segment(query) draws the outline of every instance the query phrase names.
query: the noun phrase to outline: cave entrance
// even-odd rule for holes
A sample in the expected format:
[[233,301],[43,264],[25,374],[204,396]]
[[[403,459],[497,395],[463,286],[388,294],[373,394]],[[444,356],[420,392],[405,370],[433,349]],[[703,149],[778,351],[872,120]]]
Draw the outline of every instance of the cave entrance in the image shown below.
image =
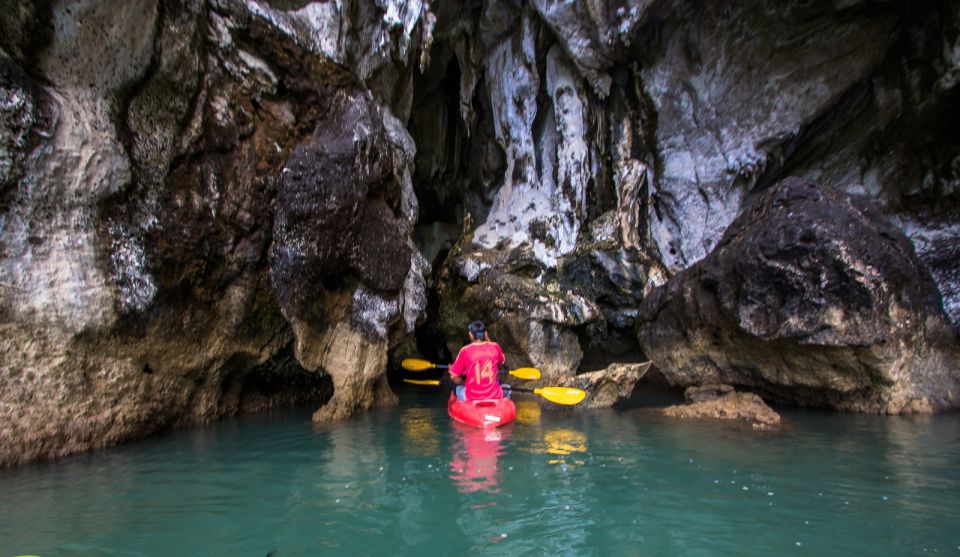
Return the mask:
[[476,84],[470,106],[461,106],[461,66],[451,45],[441,41],[431,49],[431,62],[425,73],[416,77],[408,129],[417,147],[412,187],[419,203],[419,215],[413,236],[415,244],[431,265],[432,271],[427,284],[426,320],[415,332],[417,349],[424,357],[436,362],[449,362],[453,358],[447,343],[462,340],[446,338],[439,325],[440,299],[435,286],[449,252],[464,232],[464,221],[468,214],[477,222],[481,222],[488,212],[498,185],[495,181],[503,156],[493,136],[493,128],[489,109],[481,92],[485,87],[482,80]]

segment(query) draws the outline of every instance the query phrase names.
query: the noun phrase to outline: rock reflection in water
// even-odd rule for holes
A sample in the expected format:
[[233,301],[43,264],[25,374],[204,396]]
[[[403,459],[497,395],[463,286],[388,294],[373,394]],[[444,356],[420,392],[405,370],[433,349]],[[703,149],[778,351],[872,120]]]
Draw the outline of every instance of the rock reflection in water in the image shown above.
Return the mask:
[[585,453],[587,449],[587,437],[583,432],[565,428],[560,428],[545,432],[543,439],[543,444],[534,446],[535,451],[562,457],[549,459],[548,464],[573,465],[583,465],[585,461],[569,457],[577,453]]
[[[588,450],[587,443],[587,435],[582,431],[571,428],[569,423],[562,428],[550,428],[537,435],[538,439],[542,435],[542,441],[537,440],[522,449],[532,453],[559,456],[564,458],[551,458],[547,460],[548,464],[571,465],[583,465],[584,461],[572,458],[566,458],[577,453],[584,453]],[[536,426],[539,430],[541,425],[541,402],[524,400],[516,402],[517,410],[516,422],[525,426]]]
[[417,454],[428,456],[439,454],[439,441],[440,435],[433,421],[433,414],[429,408],[413,407],[404,409],[401,416],[402,432],[405,450]]
[[528,425],[539,425],[541,417],[541,406],[538,401],[526,400],[515,400],[516,412],[515,422],[519,424]]
[[503,444],[509,437],[512,431],[512,425],[499,428],[477,428],[454,422],[452,426],[453,443],[450,464],[450,477],[461,493],[471,493],[479,491],[494,493],[499,492],[499,469],[498,465],[499,457],[504,453]]

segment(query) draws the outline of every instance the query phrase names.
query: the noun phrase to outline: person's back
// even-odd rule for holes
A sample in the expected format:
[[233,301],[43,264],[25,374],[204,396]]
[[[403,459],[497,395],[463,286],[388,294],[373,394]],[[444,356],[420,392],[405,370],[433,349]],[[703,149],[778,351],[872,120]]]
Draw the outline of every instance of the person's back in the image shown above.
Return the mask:
[[458,398],[466,400],[498,399],[503,397],[503,391],[499,382],[498,373],[498,367],[506,361],[501,348],[497,343],[490,341],[486,334],[482,323],[478,321],[471,324],[470,328],[471,344],[463,347],[448,372],[456,383],[465,382],[464,389],[458,389]]

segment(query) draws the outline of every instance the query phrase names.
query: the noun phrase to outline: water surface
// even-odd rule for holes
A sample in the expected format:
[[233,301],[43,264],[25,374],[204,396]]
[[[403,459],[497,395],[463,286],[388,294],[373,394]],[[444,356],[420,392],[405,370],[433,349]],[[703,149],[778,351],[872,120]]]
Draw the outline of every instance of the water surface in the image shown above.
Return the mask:
[[784,411],[784,426],[765,433],[726,423],[666,419],[647,408],[585,412],[549,411],[533,401],[521,403],[518,423],[492,433],[457,427],[447,418],[442,397],[405,392],[400,407],[375,411],[342,423],[313,427],[309,408],[245,417],[202,428],[173,432],[121,447],[0,472],[0,555],[36,554],[44,557],[81,555],[166,556],[450,555],[457,554],[514,555],[960,555],[960,420],[958,416],[892,417]]

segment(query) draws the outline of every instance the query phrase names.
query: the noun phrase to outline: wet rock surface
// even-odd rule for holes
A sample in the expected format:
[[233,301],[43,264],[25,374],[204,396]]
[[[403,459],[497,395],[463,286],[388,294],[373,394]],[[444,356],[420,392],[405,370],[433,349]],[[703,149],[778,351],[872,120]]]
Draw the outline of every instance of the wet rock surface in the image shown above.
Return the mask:
[[823,405],[841,409],[891,413],[910,412],[918,408],[941,409],[956,407],[960,377],[956,372],[958,359],[957,334],[944,315],[936,286],[918,259],[909,241],[869,202],[799,179],[788,179],[768,191],[726,231],[715,251],[649,295],[642,306],[637,333],[646,353],[652,357],[672,384],[727,383],[750,388],[791,403]]
[[[383,392],[386,350],[412,331],[423,311],[426,265],[409,240],[417,210],[409,178],[415,147],[404,129],[380,94],[409,86],[409,76],[390,76],[389,65],[409,66],[421,40],[419,7],[390,15],[370,5],[350,21],[331,6],[307,5],[280,7],[245,1],[137,1],[119,6],[93,1],[40,4],[2,15],[3,29],[34,25],[44,33],[5,33],[0,48],[2,246],[0,315],[4,332],[0,389],[3,446],[0,465],[115,444],[167,428],[203,423],[239,412],[312,401],[330,407],[330,419],[395,400]],[[386,38],[362,53],[352,41]],[[320,29],[346,34],[339,39],[317,41]]]
[[[338,419],[393,399],[383,378],[391,350],[418,345],[425,356],[444,361],[465,341],[465,324],[483,318],[513,366],[536,365],[554,383],[619,362],[654,361],[674,385],[726,382],[775,400],[867,411],[902,412],[956,407],[956,335],[960,322],[958,127],[960,9],[956,0],[936,0],[921,10],[902,2],[773,3],[756,0],[709,9],[689,0],[520,4],[498,0],[435,3],[370,1],[191,0],[20,2],[0,14],[0,328],[0,414],[4,464],[109,445],[167,428],[206,422],[240,411],[315,397],[319,419]],[[747,218],[789,175],[817,185],[799,198],[830,200],[804,224],[777,207]],[[251,385],[268,385],[253,403]]]
[[[953,45],[959,24],[954,3],[943,2],[923,13],[892,4],[857,2],[841,5],[796,6],[749,2],[705,12],[699,4],[678,1],[591,5],[536,3],[524,10],[501,2],[479,3],[480,23],[456,22],[440,8],[435,30],[434,65],[447,65],[448,75],[436,69],[414,96],[412,134],[427,145],[429,175],[416,191],[443,191],[447,222],[458,225],[468,211],[475,220],[433,264],[444,267],[436,288],[444,310],[432,329],[457,343],[461,329],[444,324],[449,315],[495,318],[483,305],[462,303],[462,294],[475,284],[501,281],[504,274],[586,300],[600,311],[591,323],[556,323],[532,318],[512,327],[510,336],[526,334],[529,340],[509,340],[516,354],[558,376],[572,376],[579,367],[578,353],[642,359],[645,355],[633,338],[637,309],[648,292],[713,251],[727,227],[767,189],[792,174],[874,201],[912,241],[923,266],[931,272],[949,316],[955,315],[955,264],[946,262],[956,238],[956,177],[951,169],[958,150],[956,134],[930,115],[953,113],[946,106],[957,94]],[[559,367],[549,352],[526,349],[546,334],[570,362]],[[437,102],[445,87],[459,95],[459,103]],[[479,81],[486,93],[472,96]],[[452,145],[440,153],[432,145]]]
[[560,381],[560,386],[573,387],[587,391],[588,397],[577,407],[590,408],[609,408],[615,404],[629,399],[637,383],[641,381],[651,366],[652,362],[648,361],[639,363],[614,363],[601,370],[590,371],[578,374],[574,377],[568,377]]
[[766,429],[780,424],[781,416],[773,410],[758,396],[752,393],[736,392],[728,385],[715,385],[702,388],[692,387],[685,393],[688,403],[665,408],[661,411],[667,416],[679,418],[702,418],[745,421],[750,423],[754,429]]

